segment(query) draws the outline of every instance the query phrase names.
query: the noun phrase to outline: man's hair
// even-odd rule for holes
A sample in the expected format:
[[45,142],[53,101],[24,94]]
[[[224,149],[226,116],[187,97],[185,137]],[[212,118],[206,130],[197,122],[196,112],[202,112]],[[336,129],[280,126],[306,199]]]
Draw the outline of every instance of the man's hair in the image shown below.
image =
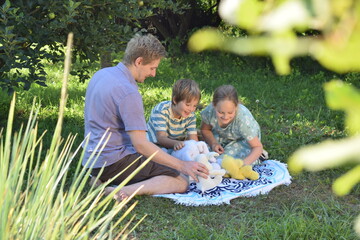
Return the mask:
[[136,34],[128,43],[125,52],[122,62],[126,65],[132,65],[138,57],[143,57],[143,64],[148,64],[155,60],[162,58],[166,56],[166,51],[164,47],[158,39],[151,34],[143,35]]
[[172,104],[176,105],[175,104],[180,102],[181,101],[186,100],[186,102],[190,102],[191,100],[196,99],[200,100],[201,96],[201,92],[199,88],[199,86],[194,80],[188,79],[181,79],[177,81],[176,81],[172,89]]
[[231,85],[223,85],[219,87],[214,91],[213,98],[212,102],[215,107],[218,103],[219,102],[224,100],[228,100],[233,102],[236,107],[239,103],[238,95],[236,89]]

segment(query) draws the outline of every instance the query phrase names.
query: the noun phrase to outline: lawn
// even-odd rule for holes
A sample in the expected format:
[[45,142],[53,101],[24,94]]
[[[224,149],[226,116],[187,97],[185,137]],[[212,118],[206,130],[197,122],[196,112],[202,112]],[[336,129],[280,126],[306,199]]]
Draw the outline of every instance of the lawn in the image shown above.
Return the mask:
[[[166,59],[161,63],[155,78],[150,78],[140,85],[147,119],[153,106],[161,101],[170,99],[172,83],[181,78],[191,78],[198,82],[202,91],[200,108],[209,104],[213,90],[218,86],[224,84],[231,84],[236,87],[243,103],[248,107],[261,126],[262,132],[262,141],[271,158],[286,163],[288,158],[295,150],[304,145],[317,143],[329,138],[340,138],[346,136],[343,125],[344,113],[328,110],[324,100],[323,83],[335,78],[339,78],[360,88],[359,74],[339,75],[324,69],[309,58],[299,58],[292,61],[293,72],[288,76],[279,76],[275,72],[269,59],[257,57],[240,57],[219,53],[205,53],[203,54],[189,54],[176,58]],[[146,214],[144,222],[131,234],[131,238],[140,239],[357,239],[353,229],[353,222],[359,211],[360,186],[358,186],[347,196],[339,198],[333,195],[331,188],[332,181],[352,166],[346,166],[341,168],[313,173],[307,172],[293,176],[292,183],[288,186],[281,186],[274,189],[267,195],[248,198],[240,198],[232,200],[230,205],[199,207],[188,207],[174,204],[171,200],[146,196],[137,196],[133,201],[138,201],[138,205],[132,212],[138,220]],[[50,142],[51,133],[56,125],[63,67],[59,64],[48,64],[48,87],[34,86],[30,91],[18,93],[15,112],[16,118],[15,123],[16,129],[26,120],[34,97],[41,101],[41,109],[38,117],[39,125],[39,132],[48,131],[44,140],[45,149]],[[87,82],[81,84],[76,77],[71,77],[69,87],[69,95],[65,115],[63,133],[64,138],[71,133],[78,135],[75,146],[81,143],[83,136],[83,115],[84,99]],[[5,126],[10,97],[2,93],[0,99],[0,128]],[[98,67],[98,63],[91,64],[94,73]],[[200,123],[199,112],[197,110],[198,123]]]

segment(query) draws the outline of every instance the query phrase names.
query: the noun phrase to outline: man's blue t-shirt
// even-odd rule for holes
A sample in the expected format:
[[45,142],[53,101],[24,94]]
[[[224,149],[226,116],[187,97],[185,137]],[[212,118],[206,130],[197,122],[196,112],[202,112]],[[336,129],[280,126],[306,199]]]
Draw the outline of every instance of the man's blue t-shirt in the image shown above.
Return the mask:
[[[128,69],[122,62],[116,66],[102,69],[95,73],[90,81],[86,91],[85,104],[85,139],[89,135],[89,141],[86,147],[85,155],[82,164],[85,165],[93,151],[99,152],[105,142],[107,142],[95,164],[89,163],[86,167],[98,168],[110,165],[118,161],[128,155],[136,152],[126,131],[139,130],[147,131],[142,99],[138,89],[137,83]],[[100,147],[96,150],[97,146],[106,132],[108,131]],[[97,158],[94,156],[92,162]]]

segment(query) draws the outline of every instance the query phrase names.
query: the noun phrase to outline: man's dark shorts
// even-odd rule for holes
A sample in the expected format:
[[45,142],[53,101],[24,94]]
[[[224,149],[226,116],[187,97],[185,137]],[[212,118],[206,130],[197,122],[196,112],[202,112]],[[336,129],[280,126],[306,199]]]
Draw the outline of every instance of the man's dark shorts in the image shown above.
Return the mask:
[[[132,162],[136,160],[136,162],[130,166],[127,170],[115,179],[111,184],[119,185],[128,176],[147,159],[139,154],[135,153],[127,156],[113,164],[105,167],[99,179],[104,182],[113,177],[130,165]],[[139,182],[156,176],[163,175],[174,177],[180,176],[180,173],[176,170],[152,161],[150,161],[126,184],[131,184]],[[92,176],[97,176],[102,168],[95,168],[91,172]]]

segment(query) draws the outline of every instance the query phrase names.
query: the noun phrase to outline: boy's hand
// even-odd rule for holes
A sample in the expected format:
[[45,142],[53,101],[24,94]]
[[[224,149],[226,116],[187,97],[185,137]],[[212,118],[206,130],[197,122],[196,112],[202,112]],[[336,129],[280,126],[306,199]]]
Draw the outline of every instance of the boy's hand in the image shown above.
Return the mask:
[[186,144],[182,141],[178,141],[174,146],[174,150],[178,150],[184,147],[185,145]]

